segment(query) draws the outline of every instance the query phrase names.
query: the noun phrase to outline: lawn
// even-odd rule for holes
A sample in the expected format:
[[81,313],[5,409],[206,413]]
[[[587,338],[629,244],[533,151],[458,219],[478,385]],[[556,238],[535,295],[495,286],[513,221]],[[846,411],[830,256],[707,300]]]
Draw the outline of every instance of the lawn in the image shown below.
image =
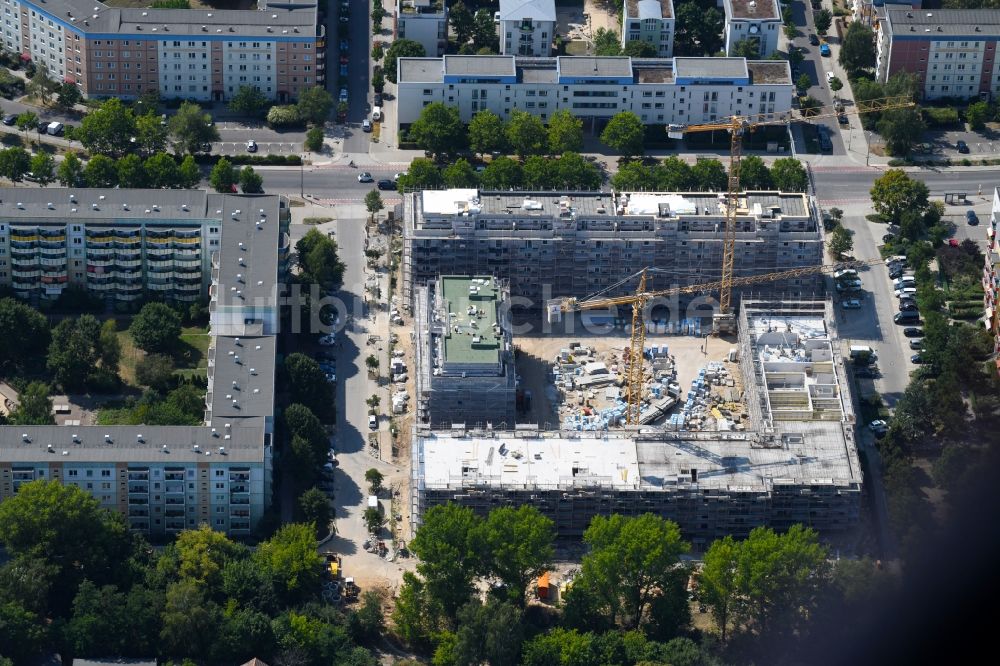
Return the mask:
[[[193,376],[207,376],[207,353],[210,341],[207,327],[196,326],[183,328],[177,348],[172,355],[177,368],[176,374],[189,378]],[[120,366],[120,375],[123,381],[132,386],[138,386],[135,379],[135,366],[145,355],[144,351],[136,347],[127,329],[117,332],[122,351]]]

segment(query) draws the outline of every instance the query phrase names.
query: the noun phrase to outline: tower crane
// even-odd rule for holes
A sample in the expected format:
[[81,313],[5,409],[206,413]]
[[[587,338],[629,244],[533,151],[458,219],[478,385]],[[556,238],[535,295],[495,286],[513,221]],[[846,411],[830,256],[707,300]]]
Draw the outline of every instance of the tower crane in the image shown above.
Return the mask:
[[647,268],[632,276],[638,276],[639,281],[636,293],[623,296],[603,298],[595,297],[579,300],[575,298],[556,299],[548,302],[547,306],[549,322],[559,321],[563,313],[602,309],[623,305],[632,305],[632,320],[628,359],[625,375],[626,403],[625,420],[627,425],[635,425],[639,423],[643,394],[643,380],[644,348],[646,333],[644,314],[645,307],[650,300],[667,296],[704,293],[720,290],[727,284],[730,288],[783,280],[813,274],[831,273],[841,270],[883,263],[882,258],[841,262],[834,264],[810,266],[751,276],[730,277],[728,283],[721,280],[705,283],[652,291],[646,290]]

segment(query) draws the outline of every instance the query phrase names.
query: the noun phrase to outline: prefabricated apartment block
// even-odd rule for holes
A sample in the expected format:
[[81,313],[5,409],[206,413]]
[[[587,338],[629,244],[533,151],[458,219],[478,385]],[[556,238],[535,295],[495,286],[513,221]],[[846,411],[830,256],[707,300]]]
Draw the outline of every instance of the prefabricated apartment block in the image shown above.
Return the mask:
[[47,69],[53,80],[75,84],[85,97],[134,99],[146,93],[157,92],[160,97],[212,101],[230,100],[244,85],[257,88],[267,99],[284,102],[296,99],[301,91],[325,83],[325,25],[318,19],[317,0],[259,0],[256,10],[208,9],[171,9],[112,7],[96,0],[0,0],[5,14],[0,30],[0,46]]
[[[210,321],[205,418],[201,426],[104,426],[67,423],[57,426],[0,426],[0,501],[13,495],[21,484],[39,479],[76,484],[99,500],[102,506],[122,512],[131,528],[153,535],[171,534],[203,524],[234,535],[249,535],[270,502],[274,421],[275,342],[278,331],[277,287],[286,268],[288,200],[275,196],[209,194],[201,190],[140,190],[43,188],[0,189],[1,229],[8,234],[11,260],[20,250],[36,253],[34,275],[18,276],[28,266],[1,266],[0,275],[48,285],[66,285],[67,280],[43,282],[47,272],[86,272],[85,286],[92,290],[91,276],[110,274],[114,296],[120,288],[118,270],[135,271],[140,290],[169,291],[191,279],[198,288],[208,283]],[[111,258],[111,265],[95,265],[90,242],[129,253],[126,259]],[[175,270],[173,252],[183,261],[196,243],[201,255],[193,260],[198,271]],[[176,236],[179,229],[194,228],[194,236]],[[20,237],[33,228],[36,238]],[[216,229],[202,237],[202,229]],[[131,256],[140,247],[138,259]]]
[[746,536],[753,527],[765,524],[781,530],[800,522],[830,536],[849,531],[858,523],[862,478],[854,435],[855,417],[835,329],[835,318],[830,301],[743,302],[740,309],[738,354],[749,421],[745,431],[679,431],[653,427],[592,432],[546,431],[532,425],[509,430],[417,428],[413,436],[412,479],[412,515],[417,526],[422,513],[431,507],[453,501],[483,514],[498,506],[531,504],[553,519],[560,537],[579,537],[595,515],[655,513],[675,521],[699,551],[723,535]]
[[[417,287],[445,275],[488,275],[505,280],[519,308],[541,310],[550,298],[583,297],[611,287],[649,266],[666,272],[650,274],[650,289],[662,289],[719,280],[721,272],[725,196],[716,193],[494,192],[469,189],[405,193],[403,200],[403,297],[412,302]],[[823,264],[823,240],[814,207],[807,195],[775,192],[748,192],[740,196],[737,223],[735,266],[738,277]],[[812,297],[823,287],[820,277],[807,276],[754,286],[754,293]],[[634,281],[614,287],[607,295],[620,295],[636,288]]]
[[515,374],[508,297],[504,285],[493,276],[443,276],[417,288],[415,299],[415,344],[417,422],[436,426],[450,426],[454,424],[482,427],[487,425],[513,427],[515,420]]
[[748,115],[779,119],[791,114],[793,91],[790,66],[786,61],[748,61],[743,58],[678,58],[634,59],[629,57],[563,56],[552,58],[529,58],[510,55],[488,56],[447,55],[437,58],[400,58],[398,62],[397,122],[404,130],[418,119],[424,106],[437,101],[458,109],[461,119],[466,123],[480,110],[488,109],[506,120],[513,110],[526,111],[546,120],[554,112],[562,109],[596,126],[622,111],[632,111],[646,124],[688,124],[718,121],[733,115]]

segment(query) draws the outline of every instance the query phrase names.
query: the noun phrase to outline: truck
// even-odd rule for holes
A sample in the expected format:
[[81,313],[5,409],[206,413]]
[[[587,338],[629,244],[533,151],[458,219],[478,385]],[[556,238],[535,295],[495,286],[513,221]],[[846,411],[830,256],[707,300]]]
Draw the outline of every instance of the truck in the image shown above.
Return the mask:
[[62,134],[64,130],[64,125],[59,122],[52,122],[47,125],[46,130],[46,134],[53,136],[58,136]]
[[853,362],[858,365],[870,365],[875,358],[875,350],[867,345],[850,345],[850,357]]

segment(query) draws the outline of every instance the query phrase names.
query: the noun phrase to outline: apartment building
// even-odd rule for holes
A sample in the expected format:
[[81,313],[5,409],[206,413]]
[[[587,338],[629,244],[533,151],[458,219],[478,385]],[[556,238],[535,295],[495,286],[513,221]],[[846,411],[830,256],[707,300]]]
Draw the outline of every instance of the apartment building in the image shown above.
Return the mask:
[[[635,283],[618,284],[646,267],[669,267],[669,275],[652,276],[651,288],[659,289],[720,280],[725,219],[724,196],[716,193],[498,192],[453,189],[443,192],[423,191],[403,195],[403,297],[412,301],[418,286],[434,281],[441,275],[488,275],[508,281],[511,299],[517,299],[522,307],[541,310],[552,297],[584,297],[609,288],[608,296],[629,293]],[[823,240],[813,204],[806,195],[775,192],[747,192],[739,198],[735,255],[736,275],[752,275],[823,263]],[[823,282],[815,276],[804,277],[754,287],[756,292],[802,297],[819,293]]]
[[[122,512],[131,527],[154,536],[166,536],[204,523],[237,536],[248,536],[270,503],[274,421],[275,337],[277,333],[277,283],[286,266],[288,201],[275,196],[225,195],[194,191],[7,188],[0,191],[4,227],[61,227],[69,245],[53,262],[80,262],[90,274],[89,242],[119,242],[115,232],[123,229],[128,252],[134,248],[134,229],[139,229],[141,280],[173,289],[186,284],[190,271],[172,269],[148,274],[148,264],[168,260],[160,254],[188,251],[189,247],[177,233],[185,220],[200,234],[207,225],[219,230],[199,251],[198,266],[208,276],[211,320],[205,417],[201,426],[103,426],[66,424],[58,426],[0,426],[0,501],[12,495],[22,483],[38,479],[74,483],[94,495],[105,507]],[[165,233],[166,247],[145,246],[151,233]],[[84,259],[72,260],[73,237],[81,239]],[[167,224],[162,228],[147,219],[155,215]],[[82,226],[74,236],[73,225]]]
[[557,18],[554,0],[500,0],[498,31],[501,54],[508,55],[543,57],[551,56],[555,35]]
[[635,59],[628,57],[563,56],[554,58],[517,58],[513,56],[469,56],[447,55],[441,58],[399,58],[397,96],[397,122],[402,130],[419,118],[422,108],[435,101],[457,108],[463,121],[468,122],[480,110],[487,109],[506,119],[514,109],[536,114],[545,122],[555,111],[566,110],[596,128],[621,111],[632,111],[646,124],[689,124],[715,121],[734,115],[769,115],[780,119],[791,112],[793,91],[790,67],[786,61],[748,61],[743,58],[703,58]]
[[317,21],[316,0],[293,3],[260,1],[258,10],[190,10],[110,7],[95,0],[0,0],[4,12],[1,39],[3,48],[48,69],[54,80],[75,83],[86,97],[108,97],[135,98],[146,92],[157,91],[161,97],[213,101],[229,100],[242,86],[254,86],[270,99],[283,102],[295,99],[301,91],[325,83],[325,27]]
[[[415,348],[417,413],[418,422],[444,428],[457,424],[480,427],[491,426],[513,428],[516,416],[516,379],[509,312],[509,295],[504,284],[491,276],[442,276],[417,288],[415,314],[416,344]],[[446,190],[431,195],[448,196]]]
[[743,41],[749,41],[757,46],[758,58],[766,58],[776,51],[782,26],[781,13],[777,0],[724,0],[725,20],[724,28],[726,53],[732,55],[737,44]]
[[515,430],[417,428],[413,437],[411,514],[416,527],[424,510],[453,501],[485,515],[494,506],[531,504],[551,518],[560,537],[579,538],[595,515],[653,513],[677,522],[696,550],[702,551],[715,539],[730,535],[744,537],[756,526],[766,525],[782,531],[797,523],[813,527],[826,537],[849,533],[858,525],[863,478],[854,437],[855,418],[831,302],[784,300],[780,302],[743,302],[740,307],[738,352],[747,414],[744,431],[645,428],[637,430],[561,431],[521,425]]
[[396,10],[397,30],[397,38],[402,39],[407,39],[418,42],[424,47],[427,56],[440,56],[444,54],[448,39],[448,14],[445,0],[397,0]]
[[672,57],[675,31],[674,9],[672,0],[624,0],[622,16],[622,47],[633,41],[644,41],[656,48],[658,57],[667,58]]
[[1000,248],[997,241],[997,230],[1000,219],[1000,189],[995,188],[994,193],[992,211],[985,228],[988,244],[985,254],[982,283],[984,290],[984,297],[985,325],[994,338],[994,353],[996,360],[998,372],[1000,372]]
[[995,99],[1000,92],[1000,61],[997,57],[997,44],[1000,39],[1000,10],[990,9],[964,10],[946,10],[888,9],[876,27],[876,74],[879,81],[885,81],[898,72],[916,74],[922,98],[930,100],[945,97]]

